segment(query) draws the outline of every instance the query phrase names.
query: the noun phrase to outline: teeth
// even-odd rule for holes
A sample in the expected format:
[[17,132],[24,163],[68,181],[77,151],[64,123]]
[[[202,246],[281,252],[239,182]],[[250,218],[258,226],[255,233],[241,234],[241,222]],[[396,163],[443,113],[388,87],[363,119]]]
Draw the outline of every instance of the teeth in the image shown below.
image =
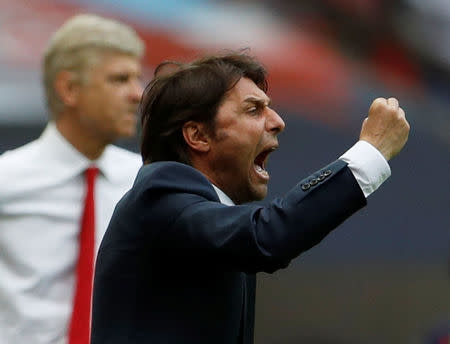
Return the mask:
[[259,174],[268,176],[268,173],[262,166],[258,165],[255,164],[255,169]]

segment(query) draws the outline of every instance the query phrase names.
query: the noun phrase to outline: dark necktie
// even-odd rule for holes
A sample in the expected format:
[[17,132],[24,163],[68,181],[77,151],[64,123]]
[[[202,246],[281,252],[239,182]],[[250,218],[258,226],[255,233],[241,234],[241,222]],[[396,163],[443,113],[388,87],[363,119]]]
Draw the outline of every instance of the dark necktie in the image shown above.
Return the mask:
[[79,239],[79,255],[76,273],[76,284],[72,315],[68,334],[69,344],[88,344],[90,340],[90,325],[93,272],[95,249],[95,211],[94,194],[95,180],[99,170],[97,167],[91,167],[86,170],[85,176],[86,178],[86,195],[84,209],[81,221],[81,229]]

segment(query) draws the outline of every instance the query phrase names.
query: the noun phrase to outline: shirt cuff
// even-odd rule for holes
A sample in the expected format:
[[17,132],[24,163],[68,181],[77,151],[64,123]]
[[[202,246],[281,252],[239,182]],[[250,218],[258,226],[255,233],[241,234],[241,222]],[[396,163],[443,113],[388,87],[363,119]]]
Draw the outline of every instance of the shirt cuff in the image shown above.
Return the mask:
[[372,145],[366,141],[360,140],[339,158],[347,163],[350,169],[362,190],[366,198],[376,190],[385,180],[389,178],[391,174],[391,170],[388,163],[382,154]]

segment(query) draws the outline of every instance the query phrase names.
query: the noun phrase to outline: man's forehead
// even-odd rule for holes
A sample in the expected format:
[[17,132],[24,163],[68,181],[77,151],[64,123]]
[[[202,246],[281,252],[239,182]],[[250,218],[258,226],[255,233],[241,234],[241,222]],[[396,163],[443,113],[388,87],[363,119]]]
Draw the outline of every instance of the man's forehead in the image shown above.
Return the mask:
[[91,69],[95,69],[109,71],[113,71],[127,69],[131,69],[139,71],[141,70],[141,62],[139,58],[128,54],[117,52],[110,52],[108,53],[99,54],[90,67]]
[[241,78],[236,84],[229,92],[229,99],[240,103],[245,102],[253,102],[257,101],[270,102],[270,98],[266,95],[264,91],[259,88],[251,79],[245,78]]

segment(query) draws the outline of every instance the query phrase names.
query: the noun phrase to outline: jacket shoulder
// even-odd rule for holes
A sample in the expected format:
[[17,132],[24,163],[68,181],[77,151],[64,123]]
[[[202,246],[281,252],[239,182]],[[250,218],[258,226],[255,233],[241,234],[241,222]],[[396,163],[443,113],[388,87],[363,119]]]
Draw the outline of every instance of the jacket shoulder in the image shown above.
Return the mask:
[[166,230],[187,205],[197,202],[220,201],[214,189],[205,176],[195,169],[187,165],[175,162],[158,162],[142,166],[138,173],[133,186],[118,203],[115,210],[104,238],[101,245],[100,251],[104,251],[111,247],[133,247],[145,242],[144,238],[150,236],[153,244],[160,232]]
[[194,193],[211,200],[218,200],[218,197],[212,185],[204,175],[198,170],[188,165],[177,162],[170,161],[166,162],[157,162],[145,165],[140,169],[133,187],[143,191],[150,190],[162,192],[181,193]]

